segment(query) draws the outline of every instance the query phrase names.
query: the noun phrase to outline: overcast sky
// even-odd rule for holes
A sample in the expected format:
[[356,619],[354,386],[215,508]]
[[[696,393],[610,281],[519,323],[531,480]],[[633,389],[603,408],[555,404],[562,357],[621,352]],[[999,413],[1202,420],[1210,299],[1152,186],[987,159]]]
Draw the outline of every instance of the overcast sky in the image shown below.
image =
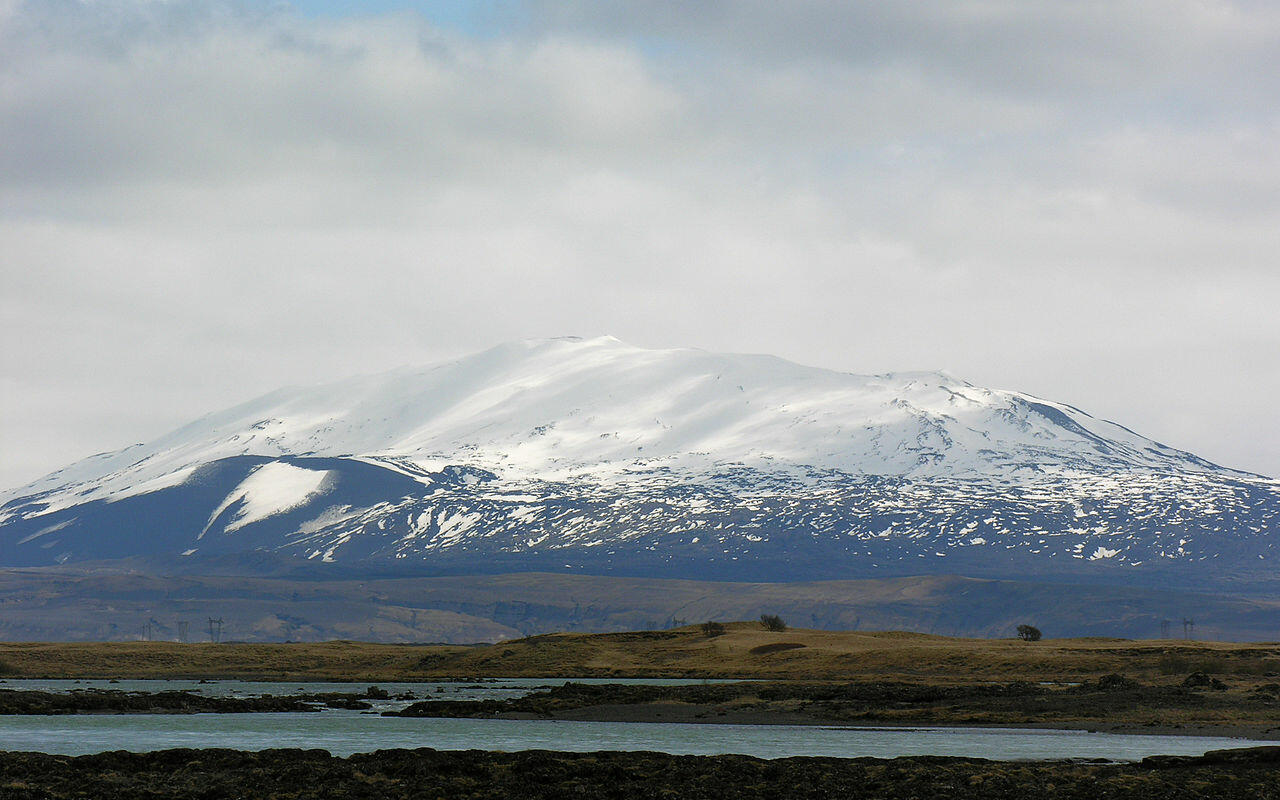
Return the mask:
[[1201,0],[957,0],[953,2],[558,2],[412,3],[0,0],[0,487],[16,486],[83,456],[151,438],[200,415],[279,387],[434,361],[516,338],[611,333],[634,344],[772,353],[806,363],[857,372],[942,368],[975,383],[1057,399],[1228,466],[1280,476],[1280,3]]

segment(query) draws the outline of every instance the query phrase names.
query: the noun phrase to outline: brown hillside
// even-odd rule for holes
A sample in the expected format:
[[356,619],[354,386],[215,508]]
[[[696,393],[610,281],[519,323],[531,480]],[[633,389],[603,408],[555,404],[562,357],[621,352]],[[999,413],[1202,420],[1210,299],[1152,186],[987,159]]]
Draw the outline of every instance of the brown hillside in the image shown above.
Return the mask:
[[1280,677],[1280,644],[1106,639],[1054,639],[1037,642],[957,638],[902,632],[844,632],[795,629],[772,633],[754,622],[729,623],[723,636],[707,637],[698,625],[662,631],[597,634],[550,634],[483,646],[416,646],[342,642],[288,644],[62,643],[0,643],[0,668],[12,676],[82,678],[240,677],[273,680],[425,680],[455,677],[679,677],[837,680],[894,677],[941,681],[1016,680],[1068,681],[1118,672],[1136,676],[1180,675],[1196,671],[1263,683]]

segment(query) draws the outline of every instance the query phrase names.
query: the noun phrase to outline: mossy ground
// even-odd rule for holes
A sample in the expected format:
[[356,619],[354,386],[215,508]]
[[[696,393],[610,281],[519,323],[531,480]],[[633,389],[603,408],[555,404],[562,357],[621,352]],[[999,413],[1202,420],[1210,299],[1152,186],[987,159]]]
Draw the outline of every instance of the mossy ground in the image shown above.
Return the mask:
[[72,758],[28,753],[0,753],[0,799],[125,798],[252,798],[256,800],[448,798],[455,800],[542,798],[679,798],[683,800],[754,798],[917,798],[998,800],[1033,797],[1057,800],[1214,798],[1218,800],[1275,800],[1280,797],[1280,753],[1267,751],[1196,759],[1149,759],[1141,764],[1045,762],[997,762],[966,758],[920,757],[890,759],[795,758],[764,760],[743,756],[676,756],[657,753],[449,752],[426,750],[387,750],[338,759],[322,751],[274,750],[253,753],[224,750],[172,750],[141,754],[114,752]]
[[825,724],[906,724],[1083,727],[1159,732],[1220,729],[1231,734],[1280,739],[1280,683],[1242,689],[1170,683],[1148,684],[1115,675],[1075,685],[1048,686],[1030,682],[953,684],[864,681],[838,682],[756,682],[676,686],[567,684],[510,700],[460,701],[427,700],[396,713],[402,716],[457,717],[535,717],[559,719],[757,723],[777,722]]

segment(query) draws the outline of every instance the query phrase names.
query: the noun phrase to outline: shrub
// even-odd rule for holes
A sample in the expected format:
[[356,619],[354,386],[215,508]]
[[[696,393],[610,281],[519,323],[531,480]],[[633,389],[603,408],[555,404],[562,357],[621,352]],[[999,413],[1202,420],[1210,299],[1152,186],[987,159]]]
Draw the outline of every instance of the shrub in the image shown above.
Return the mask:
[[775,632],[785,631],[788,627],[780,616],[773,614],[761,614],[760,621],[763,627],[767,630]]
[[701,628],[704,635],[709,638],[717,637],[726,633],[726,628],[722,623],[714,621],[707,621],[702,624]]
[[1025,641],[1039,641],[1042,636],[1041,630],[1031,625],[1023,624],[1017,627],[1017,634],[1019,638]]
[[1140,688],[1141,684],[1137,681],[1117,673],[1112,673],[1100,677],[1094,685],[1099,691],[1126,691]]

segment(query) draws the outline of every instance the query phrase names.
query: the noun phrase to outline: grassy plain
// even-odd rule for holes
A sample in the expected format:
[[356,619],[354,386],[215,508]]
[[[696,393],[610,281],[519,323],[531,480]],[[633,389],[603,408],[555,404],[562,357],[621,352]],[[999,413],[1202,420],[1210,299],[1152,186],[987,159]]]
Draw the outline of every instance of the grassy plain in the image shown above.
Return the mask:
[[13,677],[70,678],[234,678],[268,680],[378,681],[500,677],[763,678],[778,680],[904,680],[949,683],[1014,680],[1072,682],[1118,673],[1146,681],[1166,682],[1199,671],[1238,683],[1265,683],[1280,680],[1280,643],[1239,643],[1172,640],[1058,639],[1031,642],[1009,639],[970,639],[901,632],[848,632],[793,629],[770,633],[754,622],[729,623],[723,636],[708,637],[696,626],[660,631],[596,634],[550,634],[480,646],[414,646],[340,641],[296,644],[184,644],[155,642],[46,643],[0,643],[0,672]]

